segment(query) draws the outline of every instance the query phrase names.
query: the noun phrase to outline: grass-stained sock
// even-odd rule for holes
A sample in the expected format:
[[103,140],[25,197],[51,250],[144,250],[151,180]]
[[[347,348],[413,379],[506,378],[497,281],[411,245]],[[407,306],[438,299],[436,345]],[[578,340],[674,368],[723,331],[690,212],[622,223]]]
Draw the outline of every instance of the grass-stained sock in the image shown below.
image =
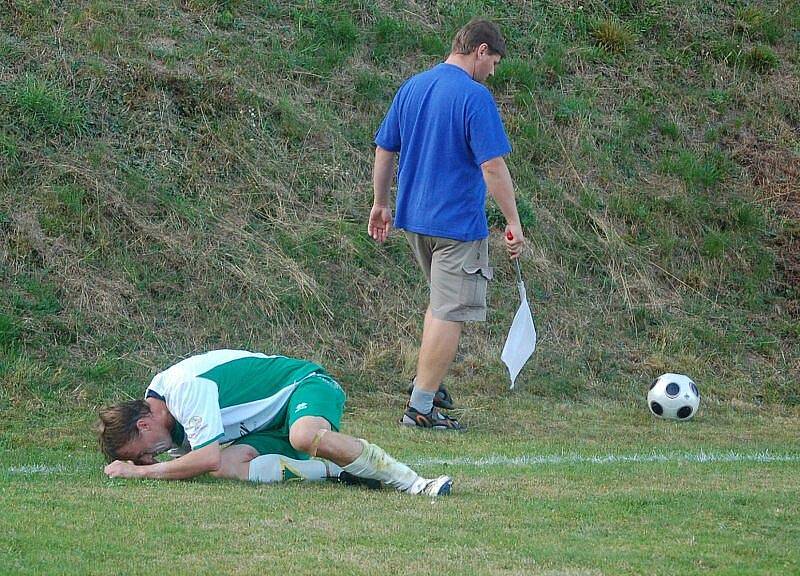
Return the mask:
[[398,490],[407,490],[420,477],[416,472],[406,465],[394,459],[378,446],[370,443],[363,439],[359,439],[363,446],[363,451],[356,460],[342,468],[347,472],[356,476],[378,480]]

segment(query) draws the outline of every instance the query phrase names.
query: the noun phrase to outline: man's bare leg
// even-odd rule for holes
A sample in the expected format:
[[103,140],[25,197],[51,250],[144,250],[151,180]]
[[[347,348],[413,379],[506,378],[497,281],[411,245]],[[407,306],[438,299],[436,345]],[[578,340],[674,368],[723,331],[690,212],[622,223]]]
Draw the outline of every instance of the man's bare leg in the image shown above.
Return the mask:
[[307,416],[299,419],[290,427],[289,440],[293,447],[312,456],[327,459],[342,467],[343,470],[357,477],[378,480],[399,490],[413,494],[442,495],[449,493],[452,480],[445,475],[430,481],[421,477],[408,466],[395,460],[379,447],[366,441],[333,431],[328,421],[321,417]]
[[425,316],[422,340],[418,360],[415,388],[435,393],[438,389],[449,369],[456,355],[462,330],[463,323],[434,318],[429,306]]
[[292,447],[299,451],[304,452],[314,457],[325,458],[342,467],[352,463],[361,454],[363,447],[357,439],[347,435],[332,431],[330,423],[322,417],[308,416],[299,419],[291,426],[289,433],[289,440]]
[[426,313],[416,375],[408,407],[402,420],[403,424],[420,427],[455,430],[463,430],[462,426],[455,420],[438,412],[433,412],[435,396],[456,355],[462,329],[463,323],[438,319],[434,317],[429,305]]
[[259,456],[258,452],[252,447],[248,445],[235,445],[224,448],[221,453],[221,462],[219,470],[211,474],[219,478],[224,478],[244,480],[248,480],[249,469],[251,461]]

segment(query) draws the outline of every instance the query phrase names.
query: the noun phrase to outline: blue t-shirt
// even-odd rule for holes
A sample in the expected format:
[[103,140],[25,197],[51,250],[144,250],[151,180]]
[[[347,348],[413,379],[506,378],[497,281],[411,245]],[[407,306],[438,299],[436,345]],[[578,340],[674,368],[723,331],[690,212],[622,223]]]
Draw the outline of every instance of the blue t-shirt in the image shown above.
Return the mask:
[[375,144],[386,150],[399,153],[397,202],[394,225],[399,228],[425,235],[450,238],[462,241],[478,240],[489,236],[485,209],[486,187],[480,166],[483,162],[509,153],[511,148],[493,97],[486,87],[475,81],[462,69],[454,65],[442,63],[409,79],[401,86],[375,137]]

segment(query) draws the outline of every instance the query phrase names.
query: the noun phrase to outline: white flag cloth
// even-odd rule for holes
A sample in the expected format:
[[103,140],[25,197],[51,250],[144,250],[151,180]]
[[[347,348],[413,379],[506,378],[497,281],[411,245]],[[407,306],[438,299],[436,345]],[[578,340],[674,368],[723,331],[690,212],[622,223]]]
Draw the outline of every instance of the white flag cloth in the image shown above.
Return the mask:
[[502,361],[507,365],[511,381],[510,389],[514,388],[516,378],[526,362],[535,350],[537,336],[532,316],[528,302],[524,283],[521,278],[518,261],[517,263],[518,280],[517,284],[521,301],[520,307],[517,311],[508,334],[501,356]]

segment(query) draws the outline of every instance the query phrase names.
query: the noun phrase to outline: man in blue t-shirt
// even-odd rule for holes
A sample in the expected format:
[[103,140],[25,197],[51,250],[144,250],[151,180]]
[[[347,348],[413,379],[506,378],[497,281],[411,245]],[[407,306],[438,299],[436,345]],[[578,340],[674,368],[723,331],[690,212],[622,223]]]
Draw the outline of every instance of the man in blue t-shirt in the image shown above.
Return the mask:
[[400,88],[375,137],[376,149],[373,174],[374,198],[367,231],[376,241],[384,242],[393,223],[389,202],[395,162],[399,153],[397,196],[394,226],[403,229],[430,286],[430,302],[426,313],[416,375],[401,423],[416,427],[457,430],[464,427],[438,409],[452,407],[452,399],[441,383],[456,355],[463,322],[486,320],[486,285],[493,275],[488,256],[488,228],[485,208],[486,190],[494,197],[507,222],[504,239],[511,258],[517,258],[525,242],[517,210],[512,181],[503,157],[512,150],[493,98],[483,83],[505,54],[505,43],[498,27],[487,20],[472,20],[456,34],[447,61],[407,80]]

